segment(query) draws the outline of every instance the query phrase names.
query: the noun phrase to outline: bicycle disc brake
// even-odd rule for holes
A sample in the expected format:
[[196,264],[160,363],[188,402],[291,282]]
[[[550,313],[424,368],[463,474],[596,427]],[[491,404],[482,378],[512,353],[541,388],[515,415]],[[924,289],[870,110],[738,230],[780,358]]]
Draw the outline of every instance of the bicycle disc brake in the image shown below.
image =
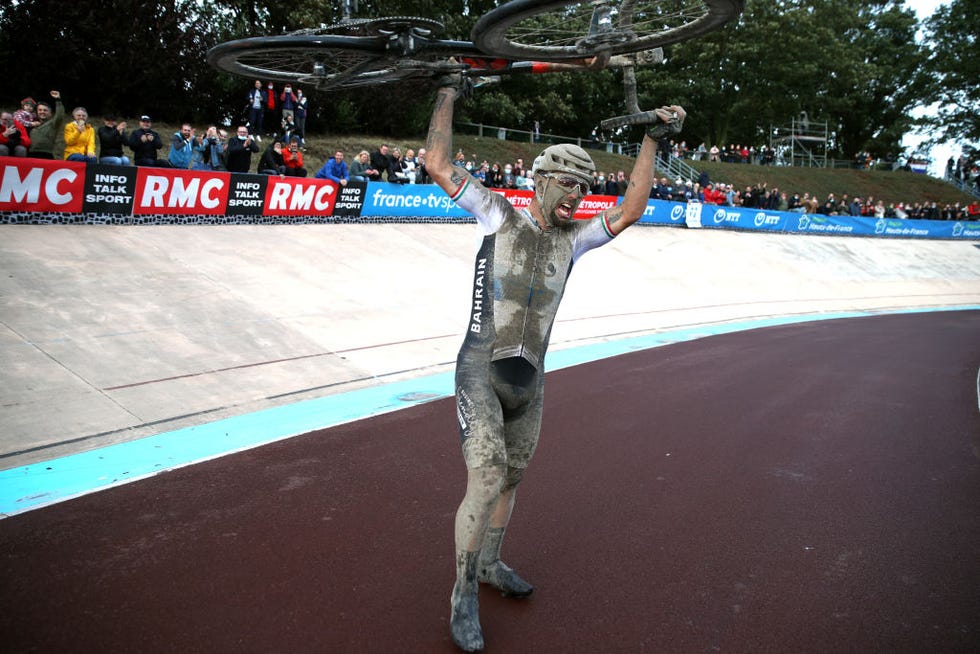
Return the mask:
[[614,24],[612,7],[605,4],[598,4],[594,9],[588,34],[577,41],[575,45],[578,50],[584,53],[601,52],[610,52],[613,48],[633,42],[637,39],[637,34],[630,29],[621,27],[617,29]]

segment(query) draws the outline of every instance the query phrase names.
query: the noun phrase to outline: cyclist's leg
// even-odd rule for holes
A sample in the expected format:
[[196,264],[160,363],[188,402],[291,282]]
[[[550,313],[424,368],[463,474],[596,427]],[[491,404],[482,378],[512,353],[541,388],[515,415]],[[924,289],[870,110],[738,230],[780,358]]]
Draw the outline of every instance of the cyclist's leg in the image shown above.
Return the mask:
[[499,400],[490,383],[489,372],[490,365],[488,352],[476,348],[462,351],[457,361],[456,376],[456,392],[457,412],[463,453],[467,468],[467,485],[465,495],[457,510],[455,523],[456,578],[451,597],[451,631],[454,642],[464,651],[477,651],[484,646],[479,618],[477,565],[480,549],[484,539],[490,514],[497,501],[506,477],[506,449],[504,441],[503,410]]
[[543,404],[543,375],[524,359],[514,358],[493,362],[492,376],[498,396],[502,397],[504,434],[507,450],[507,469],[503,487],[490,515],[487,532],[481,548],[478,570],[479,580],[489,584],[507,596],[527,597],[534,589],[500,559],[500,551],[516,500],[516,491],[537,445],[540,429]]

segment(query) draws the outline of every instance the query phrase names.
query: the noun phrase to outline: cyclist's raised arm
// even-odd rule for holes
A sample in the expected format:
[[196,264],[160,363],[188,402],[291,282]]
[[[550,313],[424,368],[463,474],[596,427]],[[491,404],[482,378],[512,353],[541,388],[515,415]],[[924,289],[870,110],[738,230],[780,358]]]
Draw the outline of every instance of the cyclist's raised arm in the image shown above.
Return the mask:
[[668,143],[660,143],[668,136],[679,132],[687,113],[679,105],[661,107],[655,111],[661,121],[647,130],[630,176],[628,188],[620,205],[608,210],[607,221],[611,231],[615,236],[639,220],[646,208],[654,178],[654,163],[658,147],[669,147]]
[[[426,143],[426,171],[433,181],[449,194],[453,194],[461,180],[451,180],[454,167],[451,160],[453,107],[455,99],[455,90],[444,86],[437,91]],[[457,173],[466,171],[457,168]]]
[[465,169],[452,163],[452,127],[454,102],[461,93],[466,82],[460,74],[446,76],[439,80],[440,87],[437,92],[426,144],[426,173],[450,196],[455,194],[469,174]]

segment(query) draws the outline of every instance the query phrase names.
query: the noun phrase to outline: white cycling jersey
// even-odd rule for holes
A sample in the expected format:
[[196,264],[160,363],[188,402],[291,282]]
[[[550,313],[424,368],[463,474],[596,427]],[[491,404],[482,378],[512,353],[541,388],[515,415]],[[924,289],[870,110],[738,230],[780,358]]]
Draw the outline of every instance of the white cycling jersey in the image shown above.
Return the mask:
[[468,177],[450,198],[476,218],[484,238],[476,259],[470,320],[465,347],[480,342],[484,346],[492,344],[492,360],[521,356],[536,368],[541,368],[555,317],[573,264],[587,251],[610,242],[614,237],[603,213],[590,220],[577,220],[546,230],[542,229],[527,210],[516,210],[502,194],[489,190]]

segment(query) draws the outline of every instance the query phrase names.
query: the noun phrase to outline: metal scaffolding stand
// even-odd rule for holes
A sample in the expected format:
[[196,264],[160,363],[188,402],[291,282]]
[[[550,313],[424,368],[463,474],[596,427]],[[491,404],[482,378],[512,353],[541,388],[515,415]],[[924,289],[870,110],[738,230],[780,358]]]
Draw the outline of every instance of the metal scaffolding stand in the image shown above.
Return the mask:
[[830,132],[828,122],[811,121],[805,111],[792,119],[791,126],[771,127],[770,134],[770,145],[776,153],[776,165],[783,165],[809,167],[827,167],[828,163],[827,151]]

